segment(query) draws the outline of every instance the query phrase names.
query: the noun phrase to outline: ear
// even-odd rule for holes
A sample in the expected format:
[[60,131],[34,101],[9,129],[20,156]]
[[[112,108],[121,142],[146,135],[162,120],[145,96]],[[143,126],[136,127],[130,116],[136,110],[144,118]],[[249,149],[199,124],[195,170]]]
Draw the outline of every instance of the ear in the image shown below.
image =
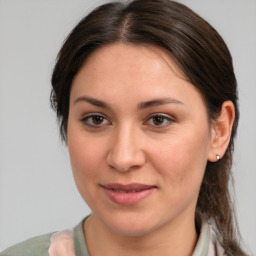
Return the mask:
[[232,131],[232,129],[235,117],[235,109],[233,103],[230,101],[225,101],[222,105],[221,112],[217,120],[214,120],[212,124],[211,131],[211,143],[209,152],[208,157],[208,161],[213,162],[218,161],[218,156],[222,158],[226,151],[229,144],[230,139]]

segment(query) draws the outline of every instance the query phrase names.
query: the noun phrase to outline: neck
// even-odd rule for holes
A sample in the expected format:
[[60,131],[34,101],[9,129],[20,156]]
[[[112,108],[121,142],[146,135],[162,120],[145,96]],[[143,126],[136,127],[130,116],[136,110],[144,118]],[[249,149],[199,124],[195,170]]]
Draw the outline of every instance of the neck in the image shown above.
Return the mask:
[[194,249],[197,241],[197,235],[195,225],[194,218],[180,218],[165,225],[153,231],[143,235],[134,237],[121,235],[116,233],[111,230],[94,215],[93,214],[84,222],[84,230],[87,247],[90,255],[95,256],[103,255],[108,256],[117,256],[121,255],[123,256],[134,255],[139,256],[143,255],[154,256],[162,255],[163,256],[167,255],[178,256],[187,256],[192,255]]

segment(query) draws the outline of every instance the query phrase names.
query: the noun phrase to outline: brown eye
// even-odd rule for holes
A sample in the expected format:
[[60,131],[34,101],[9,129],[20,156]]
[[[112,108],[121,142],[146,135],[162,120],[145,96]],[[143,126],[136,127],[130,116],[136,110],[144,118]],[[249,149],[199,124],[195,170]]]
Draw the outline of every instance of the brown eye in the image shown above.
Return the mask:
[[157,114],[150,116],[146,123],[147,125],[151,125],[152,126],[161,128],[166,127],[171,124],[171,123],[175,121],[170,117],[163,114]]
[[157,125],[162,125],[166,118],[163,116],[156,116],[152,118],[152,120],[155,126],[156,125],[159,126]]
[[91,117],[93,124],[98,125],[102,124],[104,120],[104,117],[100,116],[93,116]]
[[95,114],[91,114],[86,116],[80,121],[83,121],[81,122],[87,126],[92,127],[99,128],[105,125],[109,125],[110,123],[105,117],[100,115]]

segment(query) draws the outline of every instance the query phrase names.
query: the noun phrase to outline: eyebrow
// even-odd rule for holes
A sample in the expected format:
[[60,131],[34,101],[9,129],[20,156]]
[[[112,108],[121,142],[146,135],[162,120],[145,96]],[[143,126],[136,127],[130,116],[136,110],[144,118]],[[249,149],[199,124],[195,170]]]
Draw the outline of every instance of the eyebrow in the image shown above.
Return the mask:
[[138,110],[140,110],[151,107],[156,106],[168,104],[172,103],[173,104],[185,104],[181,101],[173,98],[167,97],[169,98],[163,98],[155,99],[148,101],[139,103],[138,106]]
[[[137,107],[138,110],[143,110],[141,109],[149,108],[155,106],[163,105],[172,103],[173,104],[185,104],[181,101],[173,98],[168,97],[166,98],[159,98],[143,102],[139,103]],[[85,96],[81,96],[83,97],[78,97],[74,102],[74,104],[80,102],[86,102],[92,105],[103,108],[110,109],[111,109],[111,106],[105,102],[97,99]]]
[[111,108],[110,105],[109,105],[106,103],[100,100],[93,98],[85,96],[81,96],[83,97],[78,97],[74,102],[74,104],[80,102],[86,102],[90,103],[90,104],[98,107],[110,109]]

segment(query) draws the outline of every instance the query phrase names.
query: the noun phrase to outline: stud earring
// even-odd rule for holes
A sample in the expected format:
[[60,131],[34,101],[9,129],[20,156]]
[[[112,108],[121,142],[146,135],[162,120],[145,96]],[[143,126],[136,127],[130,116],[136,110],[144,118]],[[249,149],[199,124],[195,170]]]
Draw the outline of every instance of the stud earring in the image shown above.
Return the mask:
[[220,156],[218,154],[216,155],[217,161],[220,160]]

